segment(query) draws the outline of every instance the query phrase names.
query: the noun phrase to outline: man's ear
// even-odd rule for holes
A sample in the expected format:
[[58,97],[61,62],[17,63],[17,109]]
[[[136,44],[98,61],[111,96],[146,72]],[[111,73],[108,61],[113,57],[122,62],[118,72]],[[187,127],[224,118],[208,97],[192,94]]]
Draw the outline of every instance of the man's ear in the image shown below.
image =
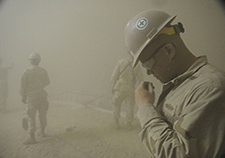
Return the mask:
[[165,48],[167,52],[167,54],[171,60],[172,59],[175,57],[176,53],[176,49],[175,45],[174,45],[171,43],[167,43],[164,48]]

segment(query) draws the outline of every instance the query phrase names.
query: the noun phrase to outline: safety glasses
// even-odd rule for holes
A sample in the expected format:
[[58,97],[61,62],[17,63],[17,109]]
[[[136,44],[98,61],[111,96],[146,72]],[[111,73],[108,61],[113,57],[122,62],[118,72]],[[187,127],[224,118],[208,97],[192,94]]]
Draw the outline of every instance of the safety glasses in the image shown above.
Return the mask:
[[166,44],[162,45],[153,52],[151,56],[146,60],[148,61],[143,62],[142,65],[145,69],[150,70],[152,70],[153,65],[154,67],[155,61],[153,57],[159,50],[165,46],[165,45]]

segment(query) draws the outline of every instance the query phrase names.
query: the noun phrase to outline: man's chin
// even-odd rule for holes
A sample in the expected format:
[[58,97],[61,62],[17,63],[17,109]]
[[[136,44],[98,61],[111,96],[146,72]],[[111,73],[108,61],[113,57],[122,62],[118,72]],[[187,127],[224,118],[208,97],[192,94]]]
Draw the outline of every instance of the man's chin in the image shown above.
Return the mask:
[[160,83],[164,84],[168,82],[169,82],[169,81],[161,79],[162,78],[156,77],[157,80],[161,82]]
[[164,81],[158,76],[154,76],[156,79],[162,83],[164,83]]

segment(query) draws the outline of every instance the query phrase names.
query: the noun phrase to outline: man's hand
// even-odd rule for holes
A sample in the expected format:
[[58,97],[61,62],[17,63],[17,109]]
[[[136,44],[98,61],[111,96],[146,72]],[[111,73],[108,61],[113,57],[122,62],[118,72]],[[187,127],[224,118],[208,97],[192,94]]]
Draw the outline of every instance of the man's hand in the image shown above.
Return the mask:
[[139,108],[145,105],[151,103],[149,104],[153,104],[155,100],[155,96],[154,87],[152,83],[144,81],[145,82],[143,82],[139,85],[135,91],[135,99],[137,104]]

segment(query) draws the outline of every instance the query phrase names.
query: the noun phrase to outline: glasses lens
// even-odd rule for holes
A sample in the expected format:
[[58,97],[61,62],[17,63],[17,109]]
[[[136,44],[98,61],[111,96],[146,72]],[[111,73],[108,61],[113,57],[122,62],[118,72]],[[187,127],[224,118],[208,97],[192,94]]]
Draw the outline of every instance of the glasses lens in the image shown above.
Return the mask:
[[148,70],[151,70],[155,62],[153,58],[152,58],[147,61],[143,63],[142,64],[143,67]]

